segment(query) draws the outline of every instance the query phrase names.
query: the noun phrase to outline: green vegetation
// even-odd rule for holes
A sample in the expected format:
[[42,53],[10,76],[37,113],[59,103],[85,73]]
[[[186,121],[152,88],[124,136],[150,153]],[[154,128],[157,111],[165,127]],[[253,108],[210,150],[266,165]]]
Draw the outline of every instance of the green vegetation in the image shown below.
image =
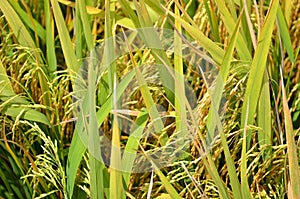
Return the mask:
[[182,1],[132,0],[1,0],[0,9],[0,198],[105,198],[109,199],[130,198],[235,198],[300,198],[299,142],[300,128],[300,19],[300,0],[271,1],[229,0],[186,0]]

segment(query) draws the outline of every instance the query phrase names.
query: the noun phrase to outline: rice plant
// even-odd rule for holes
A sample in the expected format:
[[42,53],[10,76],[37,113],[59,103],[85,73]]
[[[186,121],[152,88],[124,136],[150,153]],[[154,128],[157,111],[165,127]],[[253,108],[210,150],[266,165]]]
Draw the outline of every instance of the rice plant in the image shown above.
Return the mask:
[[171,1],[144,0],[136,1],[120,0],[116,1],[104,0],[2,0],[0,6],[0,119],[1,123],[0,144],[0,198],[209,198],[300,198],[299,173],[300,94],[299,67],[300,22],[299,17],[300,2],[296,0],[244,1],[197,0]]

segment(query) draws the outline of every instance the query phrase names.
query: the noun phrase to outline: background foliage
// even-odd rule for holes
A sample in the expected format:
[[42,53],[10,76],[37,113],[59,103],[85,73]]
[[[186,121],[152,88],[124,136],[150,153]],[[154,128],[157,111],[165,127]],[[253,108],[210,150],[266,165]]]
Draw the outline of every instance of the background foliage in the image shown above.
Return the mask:
[[[0,198],[7,198],[223,198],[300,198],[299,173],[300,95],[300,62],[299,51],[300,39],[299,0],[278,1],[221,0],[174,0],[168,1],[146,0],[135,1],[120,0],[116,1],[104,0],[2,0],[0,6],[0,124]],[[219,76],[213,83],[214,88],[211,92],[200,71],[184,62],[181,57],[161,51],[145,50],[131,52],[121,57],[102,73],[100,83],[95,86],[96,72],[88,68],[85,87],[96,92],[85,93],[87,97],[82,106],[83,117],[73,115],[78,106],[74,98],[80,91],[77,74],[83,62],[92,49],[106,39],[125,30],[145,27],[168,28],[189,36],[202,47],[205,53],[217,67]],[[174,162],[171,166],[143,173],[127,173],[106,166],[94,157],[90,149],[105,150],[105,146],[100,146],[98,130],[99,126],[117,147],[111,149],[111,166],[123,160],[130,167],[135,161],[121,156],[119,148],[142,152],[147,149],[154,150],[167,144],[178,130],[188,128],[184,122],[190,119],[183,110],[187,105],[184,99],[174,99],[164,88],[166,83],[145,85],[144,81],[151,82],[160,71],[152,73],[139,70],[138,65],[150,63],[163,61],[173,67],[179,75],[176,80],[179,85],[184,85],[182,75],[186,78],[197,97],[196,115],[198,120],[194,124],[196,133],[187,156]],[[134,76],[139,83],[131,99],[131,120],[142,129],[160,115],[149,108],[154,104],[162,104],[166,109],[167,126],[156,122],[155,128],[163,133],[150,139],[140,139],[140,144],[132,145],[132,136],[122,134],[114,118],[116,114],[112,98],[116,81],[122,81],[116,93],[122,93]],[[226,114],[220,116],[215,114],[222,95],[226,96],[226,103],[223,110]],[[182,37],[174,34],[174,49],[182,49]],[[144,43],[151,43],[157,39],[154,34],[144,38]],[[209,151],[205,145],[210,138],[214,139]],[[78,136],[86,135],[87,148]],[[219,135],[214,136],[214,127],[218,128]],[[181,89],[177,89],[174,96],[180,96]],[[105,48],[104,53],[111,54],[110,48]]]

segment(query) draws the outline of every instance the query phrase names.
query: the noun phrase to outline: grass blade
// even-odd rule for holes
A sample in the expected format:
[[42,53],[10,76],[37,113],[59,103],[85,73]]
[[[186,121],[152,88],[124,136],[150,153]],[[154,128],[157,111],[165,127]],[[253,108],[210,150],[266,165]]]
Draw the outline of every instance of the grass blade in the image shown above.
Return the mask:
[[[69,151],[68,158],[67,172],[67,176],[68,182],[67,180],[68,193],[69,197],[72,197],[75,182],[77,171],[78,166],[79,168],[80,162],[84,153],[87,148],[88,142],[88,138],[86,132],[82,132],[84,127],[84,125],[82,122],[80,123],[77,122],[76,127],[74,134]],[[112,96],[110,96],[105,103],[104,103],[96,114],[98,125],[99,126],[101,125],[113,107],[112,98]],[[131,72],[126,75],[120,83],[117,88],[117,99],[119,99],[121,95],[125,90],[128,85],[134,76],[134,74],[132,70]]]
[[128,18],[131,19],[134,24],[136,28],[140,28],[141,26],[137,16],[135,13],[135,12],[130,6],[126,0],[119,0],[119,2],[121,5],[123,11],[127,16],[128,14]]
[[73,5],[76,6],[75,21],[76,30],[75,31],[75,42],[76,44],[75,49],[75,53],[77,57],[79,66],[82,66],[83,62],[82,60],[85,46],[83,40],[84,42],[83,34],[84,34],[82,22],[81,18],[79,5],[79,1],[76,1],[76,4]]
[[122,163],[121,159],[120,140],[120,132],[118,119],[117,114],[117,99],[116,88],[117,84],[116,79],[116,74],[115,72],[114,85],[114,89],[113,98],[114,108],[113,108],[115,112],[114,116],[112,134],[112,140],[110,169],[110,198],[122,198],[126,197],[122,194],[124,194],[122,182]]
[[291,62],[293,63],[295,62],[295,58],[294,57],[292,44],[289,32],[287,23],[284,17],[281,7],[279,5],[277,13],[277,21],[279,28],[281,38],[286,49]]
[[93,36],[92,38],[92,33],[89,20],[88,17],[86,7],[85,0],[79,0],[77,1],[80,14],[82,27],[83,27],[84,34],[86,41],[89,52],[91,53],[91,51],[94,47]]
[[49,121],[45,115],[39,111],[30,108],[24,107],[10,107],[5,110],[5,114],[6,114],[12,117],[19,117],[26,120],[38,122],[45,124],[49,126],[50,126],[50,122]]
[[39,37],[42,41],[46,41],[46,31],[41,24],[34,19],[29,17],[27,13],[21,8],[17,2],[13,0],[9,0],[9,2],[13,8],[20,17],[20,18],[24,23],[27,26],[33,31],[36,32]]
[[158,35],[157,31],[153,28],[152,29],[153,23],[149,15],[147,7],[144,1],[140,1],[139,4],[135,1],[135,6],[137,11],[138,17],[141,27],[138,31],[143,41],[146,45],[147,47],[151,49],[151,53],[155,58],[158,65],[164,65],[165,67],[157,67],[158,70],[160,75],[160,78],[164,86],[167,98],[172,102],[174,102],[174,94],[173,92],[175,87],[173,78],[171,76],[166,67],[170,68],[172,68],[172,66],[162,46],[162,43]]
[[[88,62],[88,99],[87,97],[88,103],[83,105],[83,110],[88,110],[87,113],[89,114],[88,125],[88,150],[89,154],[90,174],[90,191],[92,199],[104,199],[104,185],[103,170],[105,167],[103,162],[99,159],[101,153],[100,144],[100,139],[98,126],[96,112],[96,94],[97,76],[96,65],[94,62],[96,56],[92,53],[89,61]],[[85,119],[86,117],[88,115],[85,115]]]
[[[178,34],[182,34],[181,27],[180,23],[176,20],[175,21],[175,25],[176,31],[174,31],[174,61],[175,81],[176,85],[175,90],[175,101],[176,121],[175,120],[176,128],[176,132],[179,132],[179,137],[184,137],[188,136],[187,133],[187,129],[185,118],[187,118],[185,100],[182,96],[186,95],[185,94],[185,86],[183,70],[182,49],[182,42],[181,38]],[[177,6],[175,4],[175,14],[180,17],[180,12]],[[183,145],[183,143],[179,143],[179,145]]]
[[[261,94],[259,98],[258,109],[257,115],[258,119],[257,118],[258,126],[263,130],[260,132],[258,132],[258,141],[260,146],[262,147],[265,145],[271,146],[272,144],[272,129],[271,112],[270,91],[269,87],[269,83],[266,71],[265,71],[262,88]],[[263,158],[267,159],[267,158],[270,154],[271,150],[266,150],[266,152],[263,156]]]
[[55,72],[57,68],[57,64],[55,50],[54,36],[53,17],[51,16],[51,12],[49,0],[44,2],[45,17],[45,21],[46,31],[45,35],[46,45],[47,51],[46,49],[47,57],[48,68],[50,75],[54,73],[52,72]]
[[67,190],[68,198],[72,198],[74,187],[76,177],[78,168],[84,154],[86,150],[86,147],[84,147],[88,144],[84,144],[82,139],[78,134],[78,127],[76,127],[74,132],[71,144],[69,149],[68,156],[67,166],[66,170],[67,178]]
[[[157,13],[163,16],[166,12],[170,15],[179,22],[180,22],[182,27],[198,42],[199,42],[199,45],[209,52],[216,62],[219,64],[221,63],[224,55],[224,50],[221,48],[202,33],[198,28],[191,25],[183,19],[167,9],[157,1],[155,0],[145,0],[146,3]],[[141,26],[136,26],[139,27]]]
[[114,39],[115,32],[113,28],[115,24],[115,17],[114,13],[112,13],[115,9],[115,3],[110,0],[105,0],[105,4],[106,8],[105,13],[105,37],[106,41],[105,50],[104,55],[105,53],[105,65],[110,64],[108,68],[108,82],[110,93],[114,92],[113,91],[114,81],[114,76],[116,72],[116,65],[112,58],[116,57],[115,56],[115,37]]
[[159,169],[157,165],[158,165],[152,158],[148,157],[148,156],[145,152],[141,146],[141,148],[142,150],[149,161],[151,161],[153,168],[155,171],[155,172],[159,177],[161,181],[169,195],[172,199],[178,199],[182,198],[180,196],[170,182],[170,181]]
[[237,199],[242,198],[240,187],[240,183],[239,183],[235,167],[235,164],[231,156],[230,152],[225,135],[223,131],[219,115],[218,115],[222,94],[223,89],[229,73],[230,65],[233,55],[235,45],[237,40],[240,23],[241,18],[238,20],[227,50],[226,51],[221,67],[219,75],[218,74],[216,85],[211,96],[212,105],[209,111],[207,122],[207,129],[208,127],[207,136],[210,138],[209,143],[211,143],[213,139],[216,125],[218,125],[218,130],[220,134],[222,145],[224,149],[225,159],[226,157],[226,163],[233,193],[233,198]]
[[167,138],[165,134],[161,134],[161,132],[164,127],[164,125],[161,119],[158,111],[156,107],[152,97],[149,89],[145,80],[142,75],[141,71],[140,70],[135,62],[135,61],[131,51],[130,54],[130,55],[134,68],[135,73],[138,81],[139,88],[146,105],[146,107],[149,113],[150,117],[153,122],[154,128],[157,134],[158,133],[159,135],[163,135],[160,139],[159,141],[163,147],[166,144],[167,140]]
[[289,165],[289,178],[291,186],[292,187],[288,187],[288,193],[293,193],[288,197],[293,199],[296,198],[300,198],[300,193],[299,180],[300,176],[299,165],[299,157],[297,152],[298,150],[297,146],[295,142],[295,135],[293,131],[293,124],[290,111],[287,100],[286,95],[285,89],[282,69],[280,69],[281,86],[283,110],[284,116],[284,120],[286,135],[287,149],[287,153]]
[[[255,30],[254,30],[252,22],[250,16],[251,6],[251,2],[246,0],[244,0],[241,2],[241,6],[242,4],[244,9],[244,14],[242,17],[242,24],[244,28],[243,29],[244,34],[246,38],[246,41],[248,45],[248,50],[249,48],[250,53],[252,53],[252,48],[256,49],[257,45],[257,40],[255,34]],[[251,46],[251,42],[252,40],[252,44]]]
[[211,3],[209,8],[208,2],[209,1],[205,0],[203,2],[205,6],[206,12],[208,16],[209,24],[210,22],[211,30],[213,35],[214,41],[219,42],[220,42],[220,36],[219,29],[218,24],[219,26],[217,19],[216,14],[213,9]]
[[242,198],[245,199],[250,199],[252,198],[251,195],[248,182],[247,171],[247,129],[246,131],[248,118],[249,108],[249,103],[247,106],[245,121],[244,123],[245,125],[243,131],[242,146],[241,163],[241,184]]
[[[244,127],[247,110],[248,103],[249,103],[248,124],[251,125],[253,124],[255,114],[261,89],[262,82],[266,64],[267,57],[269,50],[270,42],[271,44],[272,33],[276,17],[276,15],[279,4],[278,0],[273,0],[270,5],[268,13],[263,27],[259,36],[257,49],[256,49],[251,67],[246,89],[245,98],[242,109],[241,126]],[[249,145],[251,137],[251,135],[247,135],[247,149],[249,149]]]
[[216,122],[214,118],[216,118],[219,111],[218,108],[220,105],[224,86],[228,76],[230,68],[230,64],[232,59],[235,45],[237,38],[239,27],[240,22],[239,20],[237,24],[234,31],[228,48],[226,52],[223,60],[221,66],[219,74],[216,81],[216,86],[215,86],[213,91],[211,94],[212,105],[212,109],[210,109],[208,116],[207,125],[208,131],[207,135],[208,137],[208,141],[210,144],[215,135],[214,134],[215,132]]
[[219,197],[222,199],[228,199],[230,198],[228,194],[227,190],[219,174],[215,164],[211,156],[211,154],[207,154],[207,158],[203,159],[203,163],[206,169],[218,188],[219,192]]
[[231,14],[235,22],[236,20],[237,22],[238,17],[237,17],[235,1],[233,0],[227,0],[225,1],[229,8]]
[[23,46],[30,47],[34,49],[36,48],[36,46],[30,34],[15,11],[8,2],[7,0],[1,2],[0,7],[1,10],[8,22],[11,28],[19,43]]
[[167,192],[168,192],[172,199],[181,199],[180,195],[177,192],[170,182],[168,178],[164,176],[162,172],[158,169],[156,169],[155,173],[156,171],[156,173],[159,177]]
[[51,0],[51,3],[53,11],[54,17],[55,17],[56,25],[61,43],[64,56],[70,75],[71,74],[78,72],[79,68],[78,62],[74,51],[73,49],[74,49],[70,38],[69,33],[66,26],[62,13],[58,3],[57,0]]
[[[225,1],[220,0],[216,0],[216,3],[221,12],[223,17],[223,21],[229,34],[232,35],[235,27],[236,27],[236,22],[235,22],[233,17],[230,13],[225,4]],[[237,45],[236,47],[239,55],[242,60],[247,61],[251,60],[252,58],[249,49],[245,40],[242,36],[243,35],[239,34],[237,40]]]
[[[239,5],[244,11],[242,17],[242,30],[243,36],[247,45],[248,49],[248,50],[252,56],[252,45],[255,46],[257,42],[255,42],[255,36],[253,33],[251,36],[251,31],[253,31],[252,22],[251,24],[250,16],[249,12],[251,12],[252,1],[248,0],[239,0]],[[252,44],[251,42],[252,40]]]
[[148,119],[149,117],[148,113],[145,109],[145,111],[141,111],[137,117],[137,118],[127,142],[126,145],[122,159],[123,164],[122,165],[124,183],[127,187],[130,179],[130,172],[128,171],[132,171],[132,170],[136,156],[137,150],[139,146],[139,141],[142,137],[142,134],[145,127]]
[[288,25],[290,25],[290,24],[291,20],[290,22],[291,13],[293,5],[293,1],[291,0],[286,0],[282,2],[283,5],[284,17]]

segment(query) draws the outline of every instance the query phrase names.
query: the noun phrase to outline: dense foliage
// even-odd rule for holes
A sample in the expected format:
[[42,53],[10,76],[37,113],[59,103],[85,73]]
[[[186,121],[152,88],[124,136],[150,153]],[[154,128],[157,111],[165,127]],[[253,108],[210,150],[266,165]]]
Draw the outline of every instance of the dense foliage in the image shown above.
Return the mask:
[[146,0],[135,1],[121,0],[1,0],[0,9],[0,198],[183,198],[300,198],[299,172],[300,96],[300,19],[300,0],[272,0],[268,1],[234,0],[174,0],[168,1]]

